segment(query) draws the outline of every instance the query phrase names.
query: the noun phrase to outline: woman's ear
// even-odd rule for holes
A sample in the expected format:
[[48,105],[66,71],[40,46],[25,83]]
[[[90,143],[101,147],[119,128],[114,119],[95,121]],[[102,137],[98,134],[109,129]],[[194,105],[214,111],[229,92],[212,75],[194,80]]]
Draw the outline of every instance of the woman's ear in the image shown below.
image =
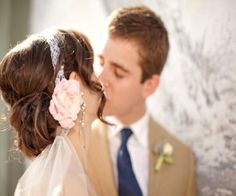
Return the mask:
[[77,80],[80,84],[81,89],[83,89],[83,83],[77,73],[73,71],[73,72],[70,73],[69,78],[70,79]]
[[77,73],[75,72],[71,72],[69,76],[69,79],[74,79],[74,80],[78,79]]
[[155,91],[158,87],[160,82],[160,76],[156,74],[154,74],[154,75],[146,80],[145,81],[143,85],[143,96],[146,98],[155,92]]

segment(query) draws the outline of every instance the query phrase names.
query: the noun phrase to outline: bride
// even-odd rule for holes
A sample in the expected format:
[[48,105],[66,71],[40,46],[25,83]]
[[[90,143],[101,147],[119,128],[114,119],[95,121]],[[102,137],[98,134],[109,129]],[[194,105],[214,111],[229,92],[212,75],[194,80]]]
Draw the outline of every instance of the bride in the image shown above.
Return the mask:
[[33,161],[18,182],[15,192],[15,196],[53,196],[64,195],[68,196],[79,195],[83,196],[96,194],[87,174],[89,163],[86,157],[86,153],[89,142],[89,136],[92,122],[98,117],[103,122],[102,114],[105,101],[101,86],[99,85],[93,72],[93,50],[87,38],[82,34],[74,30],[50,29],[38,34],[31,36],[8,52],[4,57],[0,64],[0,88],[2,96],[9,107],[8,119],[10,124],[17,132],[17,141],[18,147],[24,155]]

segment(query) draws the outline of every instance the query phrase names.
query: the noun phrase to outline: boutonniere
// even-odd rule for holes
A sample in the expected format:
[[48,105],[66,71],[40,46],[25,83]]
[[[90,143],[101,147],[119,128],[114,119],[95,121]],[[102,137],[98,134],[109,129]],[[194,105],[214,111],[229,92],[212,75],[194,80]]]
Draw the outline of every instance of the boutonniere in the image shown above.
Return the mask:
[[173,163],[174,159],[173,161],[173,147],[170,143],[166,142],[163,142],[159,144],[156,144],[154,151],[155,155],[156,153],[158,157],[155,164],[155,171],[159,171],[163,163],[169,164]]

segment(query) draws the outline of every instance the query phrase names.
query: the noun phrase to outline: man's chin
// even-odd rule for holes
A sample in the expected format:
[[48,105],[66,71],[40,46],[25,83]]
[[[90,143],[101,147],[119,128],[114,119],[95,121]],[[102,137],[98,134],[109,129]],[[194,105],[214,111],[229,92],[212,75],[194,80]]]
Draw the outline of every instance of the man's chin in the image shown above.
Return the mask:
[[114,111],[110,105],[106,103],[103,111],[103,116],[108,116],[115,115],[116,112]]
[[104,107],[103,116],[109,116],[113,115],[111,111],[109,109],[105,109]]

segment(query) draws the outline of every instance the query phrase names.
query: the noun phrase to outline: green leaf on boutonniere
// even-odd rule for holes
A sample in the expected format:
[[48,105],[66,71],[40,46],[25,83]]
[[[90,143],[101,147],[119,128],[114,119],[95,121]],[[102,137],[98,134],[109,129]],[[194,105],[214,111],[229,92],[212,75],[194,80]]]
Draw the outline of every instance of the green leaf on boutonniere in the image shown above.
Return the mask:
[[164,160],[164,156],[162,155],[160,155],[156,162],[155,167],[155,171],[159,171]]
[[164,159],[165,162],[170,164],[173,163],[173,157],[170,155],[166,155],[165,154]]

